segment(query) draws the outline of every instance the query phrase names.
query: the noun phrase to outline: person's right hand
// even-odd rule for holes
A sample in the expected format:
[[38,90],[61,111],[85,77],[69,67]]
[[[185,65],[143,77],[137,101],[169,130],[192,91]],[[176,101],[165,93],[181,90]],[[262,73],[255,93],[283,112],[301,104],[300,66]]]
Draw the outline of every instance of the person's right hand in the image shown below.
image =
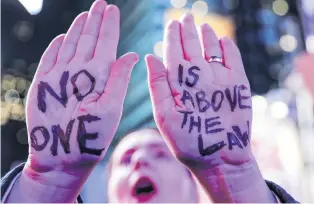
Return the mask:
[[45,172],[53,171],[80,176],[94,167],[103,157],[114,136],[121,118],[123,105],[132,68],[138,60],[138,55],[134,53],[129,53],[116,60],[117,47],[119,38],[119,26],[120,16],[119,9],[113,5],[107,5],[106,1],[98,0],[92,4],[90,11],[81,13],[74,21],[66,34],[60,35],[53,40],[42,56],[28,95],[26,109],[26,115],[29,140],[29,157],[27,163],[27,168],[32,176]]

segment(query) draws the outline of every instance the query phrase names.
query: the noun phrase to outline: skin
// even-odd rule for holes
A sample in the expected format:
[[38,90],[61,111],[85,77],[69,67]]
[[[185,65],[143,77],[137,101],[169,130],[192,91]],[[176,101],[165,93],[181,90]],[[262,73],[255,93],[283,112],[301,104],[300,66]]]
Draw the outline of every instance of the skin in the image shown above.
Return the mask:
[[108,191],[109,201],[121,203],[123,202],[134,203],[141,202],[138,198],[131,193],[134,185],[139,178],[146,176],[150,178],[154,182],[157,193],[150,199],[145,202],[159,203],[172,202],[197,202],[197,196],[194,182],[185,167],[179,161],[175,159],[158,131],[153,129],[144,129],[142,130],[136,131],[126,136],[119,144],[116,148],[112,156],[111,161],[110,178],[109,176]]
[[[88,12],[84,12],[76,17],[66,34],[59,35],[51,42],[43,54],[28,93],[26,105],[26,116],[29,139],[29,155],[26,164],[9,197],[7,202],[58,202],[63,203],[75,201],[80,192],[83,185],[93,169],[103,158],[118,127],[122,114],[123,105],[132,69],[139,59],[137,53],[127,53],[117,59],[116,55],[120,32],[120,10],[114,5],[108,5],[104,0],[95,0]],[[64,105],[46,90],[46,97],[42,97],[46,104],[45,110],[39,108],[39,95],[43,94],[39,89],[39,84],[46,83],[55,91],[56,95],[60,96],[60,79],[66,71],[69,76],[65,88],[67,101]],[[92,138],[86,140],[84,146],[91,150],[97,150],[99,154],[84,153],[78,141],[79,116],[92,115],[98,120],[84,122],[86,132],[97,134]],[[74,120],[73,127],[68,140],[68,152],[63,149],[60,138],[61,134],[57,134],[57,153],[52,154],[51,147],[53,146],[52,127],[58,124],[65,132],[70,120]],[[46,128],[50,135],[47,144],[43,149],[35,146],[44,144],[42,133],[38,131],[32,137],[32,131],[38,126]],[[72,77],[83,70],[87,71],[95,79],[93,88],[91,89],[92,82],[84,74],[79,76],[75,82],[78,90],[73,89]],[[75,94],[76,90],[83,94],[89,92],[83,99],[78,100]]]
[[[174,156],[189,168],[214,202],[275,202],[275,199],[265,183],[251,150],[250,140],[252,117],[250,86],[244,68],[239,50],[235,43],[228,36],[218,39],[212,28],[207,24],[201,25],[199,29],[201,35],[199,39],[192,14],[186,14],[178,21],[170,21],[165,28],[164,35],[164,51],[163,61],[152,55],[147,55],[145,59],[148,69],[148,80],[154,115],[157,126]],[[240,98],[232,96],[235,100],[231,103],[231,94],[225,96],[218,112],[211,108],[202,111],[190,101],[184,102],[182,98],[186,92],[190,92],[190,98],[195,99],[198,92],[202,91],[209,102],[211,95],[216,91],[236,90],[233,87],[242,87],[239,92],[246,97],[240,96],[241,101],[234,102]],[[190,122],[186,122],[184,127],[184,117],[182,112],[190,112],[190,116],[187,120],[192,121],[191,115],[204,123],[199,129],[189,129]],[[220,119],[209,128],[218,127],[223,129],[209,134],[206,128],[205,120],[212,117]],[[223,59],[223,63],[207,62],[211,56],[217,56]],[[190,73],[192,67],[197,67],[194,71],[194,77]],[[204,150],[208,147],[210,154],[204,154]],[[179,80],[181,72],[184,80]],[[235,136],[236,132],[241,132],[239,136]],[[243,139],[243,134],[246,138],[240,141],[239,137]],[[185,83],[192,80],[193,83]],[[218,143],[220,148],[216,148]]]
[[[120,31],[120,13],[118,8],[101,0],[96,0],[89,11],[81,14],[75,19],[66,34],[62,34],[54,39],[43,54],[28,93],[26,107],[26,116],[29,139],[29,157],[20,177],[16,180],[7,202],[40,202],[58,203],[74,202],[91,172],[103,158],[117,130],[122,114],[123,105],[132,69],[140,57],[135,53],[128,53],[117,59],[116,55]],[[192,15],[185,15],[180,22],[174,20],[165,29],[164,63],[152,55],[146,56],[149,86],[155,121],[172,154],[190,170],[215,202],[275,202],[274,198],[266,185],[253,156],[249,145],[229,151],[227,146],[214,154],[205,156],[200,154],[197,139],[200,134],[181,128],[182,118],[180,111],[192,111],[203,120],[208,117],[219,117],[223,124],[224,132],[204,137],[204,146],[210,146],[220,141],[226,141],[226,131],[232,131],[233,126],[238,125],[250,138],[251,109],[240,110],[238,108],[231,112],[226,100],[218,113],[210,111],[199,113],[188,103],[183,105],[180,99],[183,94],[183,89],[187,89],[193,96],[199,89],[208,95],[217,89],[230,89],[240,84],[246,87],[245,94],[249,94],[250,90],[238,48],[230,38],[218,39],[208,24],[202,26],[202,45],[199,40]],[[179,85],[177,69],[181,63],[184,76],[192,65],[199,67],[199,82],[188,87],[184,84]],[[61,101],[47,92],[40,91],[40,84],[47,84],[55,91],[55,95],[60,95],[60,79],[67,72],[70,78],[64,81],[66,93]],[[45,143],[41,132],[31,133],[38,127],[45,127],[50,134],[50,140]],[[209,56],[222,56],[225,63],[207,63]],[[84,75],[76,80],[71,78],[82,71],[86,71],[95,79],[91,81]],[[73,132],[65,130],[73,119]],[[60,127],[53,141],[52,135],[55,126]],[[90,117],[82,125],[79,120],[87,115]],[[77,92],[88,94],[78,100]],[[244,104],[251,105],[251,100],[249,95]],[[40,104],[38,97],[45,101],[46,105]],[[154,174],[151,179],[156,179],[160,174]],[[161,198],[166,194],[160,190]],[[64,132],[69,132],[68,136],[64,137]],[[73,88],[74,81],[77,89]],[[97,154],[90,154],[96,150]]]

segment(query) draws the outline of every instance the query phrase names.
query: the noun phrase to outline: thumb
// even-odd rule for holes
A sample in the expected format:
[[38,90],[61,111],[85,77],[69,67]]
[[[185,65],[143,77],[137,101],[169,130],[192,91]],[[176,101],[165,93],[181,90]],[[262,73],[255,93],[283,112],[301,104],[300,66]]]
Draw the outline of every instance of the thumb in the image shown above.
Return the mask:
[[130,79],[132,70],[135,64],[138,62],[139,58],[138,54],[133,52],[130,52],[120,57],[113,65],[111,69],[109,77],[105,87],[104,92],[99,99],[101,104],[106,104],[111,101],[107,101],[109,100],[113,100],[123,106],[123,102],[126,95],[127,89]]
[[174,107],[175,105],[174,101],[168,81],[168,74],[167,70],[161,60],[156,57],[153,55],[146,55],[145,59],[148,71],[148,79],[150,94],[152,99],[154,112],[155,111],[156,113],[156,111],[162,114],[164,108]]

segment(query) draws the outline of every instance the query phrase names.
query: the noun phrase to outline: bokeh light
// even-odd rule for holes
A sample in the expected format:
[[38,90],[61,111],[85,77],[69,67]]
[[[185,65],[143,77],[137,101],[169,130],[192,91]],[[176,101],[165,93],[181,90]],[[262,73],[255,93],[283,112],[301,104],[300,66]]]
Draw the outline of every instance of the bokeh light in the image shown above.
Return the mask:
[[314,14],[314,1],[312,0],[302,0],[302,9],[305,14],[309,16],[313,16]]
[[256,95],[252,97],[252,106],[253,114],[264,114],[266,112],[268,105],[268,103],[265,97],[258,95]]
[[21,77],[17,77],[16,80],[16,91],[20,93],[21,93],[25,90],[27,85],[27,81],[25,79]]
[[153,48],[154,54],[158,56],[158,57],[162,57],[163,55],[163,43],[164,42],[160,41],[156,43]]
[[31,15],[37,15],[42,9],[43,4],[43,0],[19,0],[19,1],[24,7]]
[[307,37],[306,40],[306,48],[309,53],[314,53],[314,35],[311,35]]
[[186,5],[187,1],[188,0],[172,0],[170,1],[173,7],[178,8],[182,8]]
[[2,79],[2,89],[6,91],[11,89],[15,89],[16,84],[16,80],[14,76],[10,75],[4,75]]
[[28,144],[28,136],[27,129],[25,128],[23,128],[19,130],[16,135],[17,141],[21,144]]
[[281,101],[277,101],[273,103],[270,106],[270,113],[272,116],[273,117],[277,119],[281,119],[286,118],[289,112],[288,106],[283,102]]
[[20,101],[20,96],[18,92],[18,91],[15,90],[15,89],[11,89],[7,91],[6,90],[5,97],[5,102],[12,104],[18,104]]
[[2,125],[6,124],[10,116],[10,104],[9,104],[5,102],[1,101],[1,122],[0,120],[1,125]]
[[11,107],[11,118],[15,120],[24,120],[25,116],[24,107],[20,104],[12,104]]
[[29,41],[32,37],[34,32],[34,25],[31,23],[27,21],[18,21],[14,27],[13,26],[13,31],[16,36],[20,41],[25,42]]
[[284,0],[275,0],[272,5],[272,6],[274,13],[275,13],[280,16],[283,16],[288,12],[289,8],[289,7],[288,3]]
[[[260,23],[264,25],[273,25],[276,21],[276,15],[274,15],[274,14],[270,9],[264,8],[259,10],[258,11],[256,15],[256,17],[259,22]],[[272,29],[272,27],[267,27],[268,29]]]
[[293,123],[287,121],[282,123],[280,124],[282,125],[278,125],[277,129],[276,140],[278,141],[279,149],[279,156],[282,163],[287,172],[291,175],[295,174],[294,173],[294,172],[298,172],[301,165],[301,158],[300,151],[291,151],[294,150],[298,150],[298,145],[297,132]]
[[197,2],[193,3],[192,8],[192,13],[196,15],[205,16],[208,12],[208,6],[206,2],[202,1],[195,1]]
[[284,51],[289,52],[293,52],[297,47],[298,43],[295,37],[291,35],[283,35],[282,37],[281,35],[279,42],[280,46]]
[[21,71],[25,70],[26,66],[27,68],[27,64],[26,60],[17,58],[13,60],[11,67],[15,69],[21,70]]

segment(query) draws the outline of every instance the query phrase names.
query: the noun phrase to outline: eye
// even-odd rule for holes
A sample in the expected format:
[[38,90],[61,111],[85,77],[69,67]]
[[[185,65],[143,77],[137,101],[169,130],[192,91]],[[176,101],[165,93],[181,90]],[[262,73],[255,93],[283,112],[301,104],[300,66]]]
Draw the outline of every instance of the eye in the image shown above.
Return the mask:
[[156,158],[162,158],[160,159],[164,158],[168,158],[168,157],[167,153],[161,150],[160,150],[156,152]]
[[122,157],[122,158],[120,163],[124,165],[126,165],[130,164],[131,160],[131,155],[129,154],[125,155]]

